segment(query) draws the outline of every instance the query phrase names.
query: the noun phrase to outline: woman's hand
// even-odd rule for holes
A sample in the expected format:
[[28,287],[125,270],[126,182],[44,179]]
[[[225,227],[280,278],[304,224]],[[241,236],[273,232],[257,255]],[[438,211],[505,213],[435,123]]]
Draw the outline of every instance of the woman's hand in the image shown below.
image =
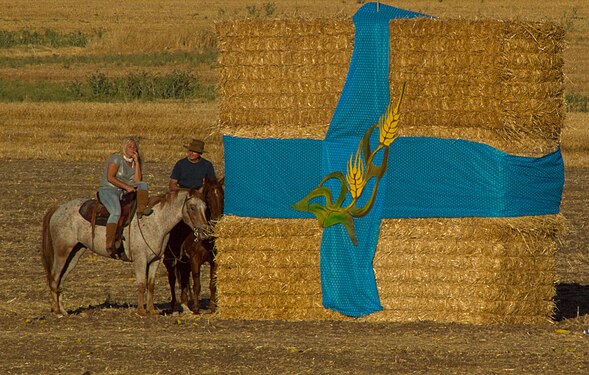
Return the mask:
[[129,193],[134,192],[138,189],[134,186],[128,185],[125,187],[125,190]]

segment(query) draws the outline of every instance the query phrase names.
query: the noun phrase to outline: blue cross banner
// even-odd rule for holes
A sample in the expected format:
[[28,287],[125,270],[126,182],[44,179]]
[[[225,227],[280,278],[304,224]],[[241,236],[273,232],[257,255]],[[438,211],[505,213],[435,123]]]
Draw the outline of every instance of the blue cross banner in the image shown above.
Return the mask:
[[[380,222],[384,218],[471,217],[509,217],[554,214],[559,212],[564,180],[564,167],[560,149],[538,158],[511,155],[484,144],[465,140],[424,137],[400,137],[390,146],[387,169],[379,183],[378,190],[370,210],[364,217],[354,219],[355,244],[343,224],[324,227],[321,247],[320,264],[323,306],[349,316],[358,317],[382,310],[372,264],[378,241]],[[293,205],[315,189],[325,176],[346,169],[366,131],[377,122],[390,103],[388,82],[389,68],[389,20],[396,18],[422,17],[426,15],[370,3],[361,7],[353,18],[356,29],[353,54],[343,90],[326,136],[324,140],[300,139],[256,139],[224,136],[225,166],[225,213],[245,217],[272,218],[314,218],[312,213],[293,209]],[[337,194],[340,188],[337,181],[327,181],[324,186]],[[364,189],[376,190],[373,180]],[[401,107],[400,128],[406,115]]]

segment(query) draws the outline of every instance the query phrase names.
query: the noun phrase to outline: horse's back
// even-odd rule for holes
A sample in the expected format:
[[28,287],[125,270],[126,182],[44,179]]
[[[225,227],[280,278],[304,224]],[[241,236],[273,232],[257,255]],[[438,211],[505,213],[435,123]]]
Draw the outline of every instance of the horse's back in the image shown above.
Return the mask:
[[89,222],[88,224],[79,213],[80,206],[88,199],[78,198],[66,202],[60,205],[56,208],[48,222],[48,228],[51,232],[52,236],[58,237],[62,240],[74,241],[78,241],[80,233],[87,225],[89,228]]

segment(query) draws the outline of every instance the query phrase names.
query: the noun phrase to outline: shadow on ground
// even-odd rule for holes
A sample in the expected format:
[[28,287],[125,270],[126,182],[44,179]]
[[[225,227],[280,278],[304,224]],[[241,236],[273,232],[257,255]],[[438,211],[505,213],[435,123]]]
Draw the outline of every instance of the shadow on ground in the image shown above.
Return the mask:
[[[577,283],[569,284],[557,284],[555,297],[556,307],[553,317],[554,321],[562,321],[566,319],[571,319],[585,315],[589,315],[589,285],[581,285]],[[77,309],[68,311],[69,314],[78,314],[101,309],[122,309],[137,308],[137,304],[117,303],[107,300],[102,303],[85,307],[81,307]],[[169,303],[162,303],[154,305],[162,316],[172,314]],[[200,308],[204,310],[208,309],[209,301],[208,299],[199,300]]]
[[558,284],[556,287],[556,295],[555,299],[556,303],[556,308],[554,318],[555,321],[561,321],[565,319],[575,318],[584,315],[589,315],[589,285],[582,285],[575,283],[571,284]]
[[[99,304],[91,305],[86,306],[88,307],[80,307],[74,310],[67,310],[68,314],[78,315],[89,312],[105,309],[137,309],[137,304],[121,303],[116,302],[112,302],[107,299],[106,301]],[[171,309],[170,303],[156,303],[154,306],[160,315],[169,315],[174,313]],[[208,313],[209,309],[210,299],[201,299],[199,302],[199,307],[203,313]],[[190,313],[191,311],[188,309],[182,312]]]

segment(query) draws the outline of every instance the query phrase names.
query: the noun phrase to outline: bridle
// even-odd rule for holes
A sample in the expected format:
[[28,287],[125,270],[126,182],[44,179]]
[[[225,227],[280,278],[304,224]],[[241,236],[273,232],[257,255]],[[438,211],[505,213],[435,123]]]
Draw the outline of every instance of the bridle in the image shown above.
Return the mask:
[[[143,240],[155,258],[153,259],[159,259],[162,255],[158,255],[149,244],[143,232],[141,225],[141,221],[137,218],[137,224],[138,228]],[[207,228],[201,229],[194,225],[191,215],[187,214],[188,219],[195,235],[196,236],[201,231],[208,232]],[[193,197],[189,192],[183,202],[181,210],[184,218],[184,210],[188,201]]]

